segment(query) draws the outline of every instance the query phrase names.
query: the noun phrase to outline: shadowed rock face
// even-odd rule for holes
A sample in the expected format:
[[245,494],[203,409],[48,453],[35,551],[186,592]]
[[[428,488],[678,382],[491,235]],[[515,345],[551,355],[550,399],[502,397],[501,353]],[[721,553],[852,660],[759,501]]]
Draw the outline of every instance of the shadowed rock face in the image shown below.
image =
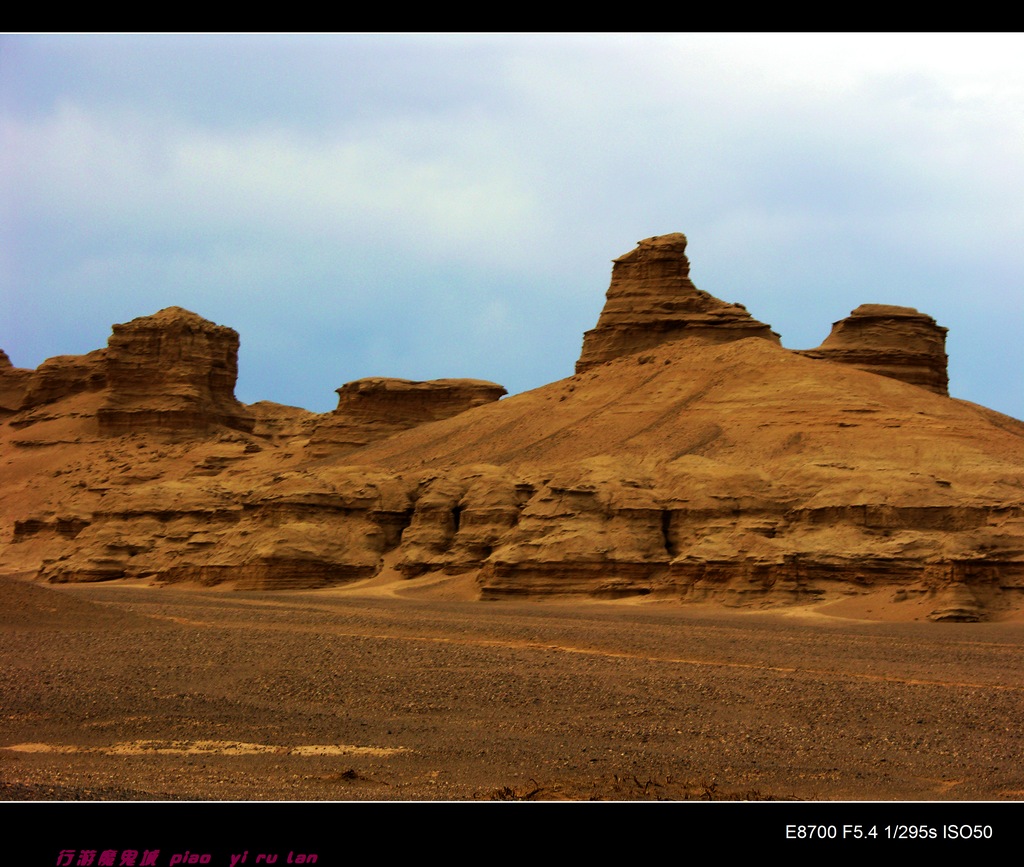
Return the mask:
[[285,444],[294,439],[308,438],[321,416],[305,409],[268,401],[260,401],[246,406],[253,415],[256,422],[252,432],[256,436],[270,441],[276,444]]
[[106,351],[101,349],[80,356],[72,355],[57,356],[47,359],[35,370],[14,368],[6,354],[0,349],[0,409],[12,412],[40,407],[83,392],[102,390],[106,385]]
[[253,417],[234,397],[239,336],[233,329],[215,324],[181,307],[169,307],[151,316],[137,318],[128,323],[115,325],[108,343],[106,365],[109,397],[98,413],[100,433],[110,436],[133,432],[179,433],[207,431],[219,426],[251,431],[254,425]]
[[803,355],[852,365],[858,368],[920,386],[941,395],[948,395],[947,357],[945,347],[946,328],[937,325],[933,318],[909,307],[865,303],[856,308],[850,316],[835,323],[828,338],[818,348],[801,351]]
[[687,239],[681,232],[645,239],[632,251],[614,260],[611,282],[596,328],[585,333],[582,353],[576,365],[576,372],[580,373],[598,364],[679,338],[696,338],[707,343],[722,343],[749,337],[760,337],[778,344],[779,338],[768,325],[753,319],[742,305],[726,303],[697,288],[689,278],[689,261],[685,254]]
[[335,411],[320,421],[309,443],[315,453],[327,455],[363,446],[397,432],[425,423],[445,419],[477,406],[495,401],[507,393],[505,388],[493,382],[471,379],[444,379],[420,382],[397,378],[363,378],[338,388],[339,402]]
[[33,372],[23,404],[23,409],[52,403],[66,397],[88,391],[101,391],[106,385],[106,351],[101,349],[81,356],[58,356],[46,360]]
[[27,390],[32,370],[14,367],[5,351],[0,348],[0,416],[15,412],[21,408]]

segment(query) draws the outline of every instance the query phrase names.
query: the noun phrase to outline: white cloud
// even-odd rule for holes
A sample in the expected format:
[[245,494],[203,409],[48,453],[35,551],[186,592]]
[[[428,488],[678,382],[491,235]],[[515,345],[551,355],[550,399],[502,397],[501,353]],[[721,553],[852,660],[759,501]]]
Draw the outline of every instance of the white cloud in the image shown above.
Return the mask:
[[535,193],[517,171],[515,155],[480,126],[443,127],[433,120],[389,120],[326,136],[294,130],[250,131],[157,127],[147,115],[106,114],[65,103],[51,117],[6,121],[8,154],[4,185],[25,205],[23,215],[48,212],[88,226],[99,220],[144,238],[149,232],[205,232],[213,235],[259,232],[295,239],[323,238],[356,243],[370,235],[403,252],[456,254],[468,262],[501,256],[510,241],[527,239],[537,221]]

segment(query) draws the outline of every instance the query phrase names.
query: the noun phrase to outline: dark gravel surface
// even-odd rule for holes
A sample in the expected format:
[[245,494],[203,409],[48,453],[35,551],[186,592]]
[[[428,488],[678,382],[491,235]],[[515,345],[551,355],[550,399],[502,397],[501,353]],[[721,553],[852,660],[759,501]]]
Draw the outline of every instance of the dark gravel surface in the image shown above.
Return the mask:
[[7,800],[215,800],[614,799],[1019,800],[1024,794],[1024,667],[1021,663],[1024,628],[1020,623],[873,623],[694,608],[599,604],[445,602],[321,593],[253,594],[101,585],[54,588],[0,581],[0,798]]

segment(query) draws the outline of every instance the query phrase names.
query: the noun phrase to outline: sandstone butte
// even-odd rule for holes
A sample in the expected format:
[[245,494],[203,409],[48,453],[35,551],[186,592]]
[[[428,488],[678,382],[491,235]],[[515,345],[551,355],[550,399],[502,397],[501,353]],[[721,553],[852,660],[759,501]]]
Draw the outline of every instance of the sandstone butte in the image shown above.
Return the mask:
[[337,410],[320,415],[266,401],[246,406],[234,399],[238,334],[177,307],[115,326],[107,347],[85,355],[51,358],[34,370],[16,368],[0,353],[0,573],[49,582],[186,582],[254,590],[325,588],[355,582],[460,576],[478,598],[574,596],[751,605],[806,604],[872,594],[911,602],[934,620],[1001,618],[1019,610],[1024,588],[1024,422],[947,395],[945,329],[912,308],[867,303],[839,322],[817,349],[792,351],[741,305],[724,303],[692,285],[682,233],[649,238],[615,261],[604,311],[585,339],[575,375],[504,400],[502,386],[478,380],[365,379],[341,386]]

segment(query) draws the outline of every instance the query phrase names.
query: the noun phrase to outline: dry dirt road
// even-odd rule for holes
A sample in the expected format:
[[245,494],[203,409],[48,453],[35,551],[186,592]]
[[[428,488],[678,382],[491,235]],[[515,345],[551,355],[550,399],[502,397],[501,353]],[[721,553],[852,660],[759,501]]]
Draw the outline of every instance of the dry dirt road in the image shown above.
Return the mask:
[[967,624],[898,623],[689,607],[600,603],[495,603],[340,592],[258,594],[107,585],[52,588],[0,579],[0,799],[257,800],[613,799],[1014,800],[1024,798],[1024,752],[1019,724],[1024,717],[1024,623]]

